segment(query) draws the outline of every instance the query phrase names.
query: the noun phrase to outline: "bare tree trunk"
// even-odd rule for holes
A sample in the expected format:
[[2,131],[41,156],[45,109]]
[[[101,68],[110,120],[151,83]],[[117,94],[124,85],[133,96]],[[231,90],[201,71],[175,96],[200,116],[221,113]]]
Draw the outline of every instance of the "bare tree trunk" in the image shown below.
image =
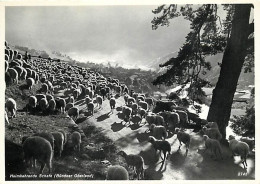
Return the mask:
[[235,7],[235,11],[234,18],[232,24],[232,29],[230,38],[227,43],[227,47],[226,48],[223,56],[220,74],[218,81],[214,90],[213,91],[213,96],[208,115],[207,120],[217,122],[218,125],[223,137],[222,142],[226,142],[226,128],[228,124],[230,117],[231,109],[233,101],[234,93],[235,93],[239,77],[242,69],[246,54],[248,36],[249,22],[251,6],[253,6],[249,4],[236,4]]

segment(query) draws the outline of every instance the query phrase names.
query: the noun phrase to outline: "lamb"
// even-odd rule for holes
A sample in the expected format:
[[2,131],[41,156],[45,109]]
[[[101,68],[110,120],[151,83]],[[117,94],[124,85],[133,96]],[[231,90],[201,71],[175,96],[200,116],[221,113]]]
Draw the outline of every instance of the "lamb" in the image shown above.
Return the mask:
[[13,84],[15,81],[17,85],[18,83],[18,73],[14,68],[10,68],[9,67],[8,72],[10,74]]
[[122,157],[125,159],[128,166],[129,168],[129,166],[133,166],[134,168],[135,173],[137,174],[137,178],[139,179],[143,179],[144,177],[144,160],[141,156],[132,154],[127,155],[124,151],[121,151],[116,154],[123,156]]
[[79,132],[75,131],[71,134],[71,139],[73,146],[74,151],[76,149],[78,149],[79,153],[80,151],[81,138],[81,134]]
[[241,158],[244,168],[245,170],[247,166],[247,164],[246,160],[249,153],[249,145],[245,142],[236,140],[234,136],[230,135],[229,138],[229,148],[231,149],[232,153],[232,157],[236,155],[239,155]]
[[191,139],[189,134],[184,132],[181,132],[178,127],[177,129],[176,127],[175,131],[177,134],[177,139],[179,140],[180,146],[179,144],[179,149],[177,150],[180,150],[180,148],[182,145],[181,143],[183,142],[185,144],[186,148],[186,157],[187,155],[190,143],[190,139]]
[[223,161],[222,152],[221,146],[218,140],[209,138],[209,136],[207,135],[203,135],[203,138],[205,142],[205,146],[206,148],[204,152],[209,149],[211,152],[211,153],[213,152],[215,157],[217,158],[219,154],[219,156]]
[[35,84],[35,80],[32,78],[28,78],[26,81],[27,85],[29,90],[31,90],[33,85]]
[[61,154],[63,150],[64,142],[65,139],[63,133],[58,131],[59,132],[53,132],[52,134],[54,138],[54,144],[58,153],[59,157],[61,157]]
[[150,128],[151,133],[152,131],[153,137],[155,137],[157,139],[161,139],[165,140],[166,139],[168,135],[167,131],[165,127],[160,125],[156,126],[155,124],[151,124],[149,130]]
[[[150,142],[153,146],[155,150],[155,155],[158,149],[160,151],[160,155],[163,160],[164,163],[164,160],[165,162],[167,151],[169,155],[171,151],[171,146],[169,142],[165,140],[158,140],[152,136],[149,136],[148,138],[148,142]],[[164,158],[162,158],[161,154],[161,150],[162,152],[163,150]]]
[[16,113],[17,109],[16,101],[14,99],[10,98],[8,98],[5,103],[5,106],[7,109],[11,114],[11,118],[16,117]]
[[205,125],[202,129],[202,132],[209,137],[209,138],[218,140],[220,141],[222,139],[222,135],[219,130],[220,129],[214,128],[206,128]]
[[97,95],[96,98],[97,105],[98,105],[100,109],[101,107],[103,102],[103,98],[101,96]]
[[106,177],[107,180],[129,180],[129,175],[127,170],[122,166],[118,165],[113,165],[115,166],[110,166],[108,169]]
[[28,163],[28,161],[32,159],[34,160],[36,159],[41,162],[41,167],[40,172],[41,174],[46,164],[49,170],[49,174],[51,174],[53,153],[51,145],[47,140],[41,137],[37,136],[33,136],[26,139],[23,144],[24,158],[25,162]]
[[76,120],[79,116],[79,111],[78,107],[73,107],[68,110],[68,114],[71,118],[72,117],[76,119],[73,121],[77,121]]
[[46,98],[42,98],[39,102],[39,105],[42,112],[45,112],[47,109],[49,105],[47,99]]

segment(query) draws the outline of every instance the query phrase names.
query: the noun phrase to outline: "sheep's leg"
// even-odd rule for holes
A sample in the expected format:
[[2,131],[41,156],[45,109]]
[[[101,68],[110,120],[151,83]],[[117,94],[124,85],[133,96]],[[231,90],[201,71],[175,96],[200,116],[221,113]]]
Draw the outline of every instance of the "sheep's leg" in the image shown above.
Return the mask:
[[43,170],[45,166],[45,163],[43,161],[41,164],[40,174],[42,174]]
[[178,148],[179,150],[182,145],[180,139],[179,141],[180,145],[179,143],[179,148]]

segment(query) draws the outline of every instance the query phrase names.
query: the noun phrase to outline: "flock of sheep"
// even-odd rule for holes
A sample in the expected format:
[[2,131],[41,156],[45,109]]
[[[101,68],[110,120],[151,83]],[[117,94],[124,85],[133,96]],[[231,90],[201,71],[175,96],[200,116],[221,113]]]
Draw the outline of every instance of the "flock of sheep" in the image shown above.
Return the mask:
[[[163,153],[164,157],[161,156],[163,163],[171,152],[171,146],[167,139],[169,132],[177,134],[177,138],[180,144],[179,147],[184,143],[186,147],[186,154],[187,156],[190,144],[191,136],[183,130],[183,126],[190,121],[189,113],[186,108],[173,101],[158,101],[143,94],[136,93],[118,80],[110,77],[106,78],[99,73],[74,65],[73,66],[63,62],[54,61],[50,59],[32,59],[28,58],[24,59],[20,53],[10,48],[6,42],[5,55],[5,75],[6,85],[13,83],[18,84],[18,80],[25,80],[29,90],[37,83],[41,84],[40,93],[29,97],[26,111],[33,113],[39,113],[52,114],[56,112],[65,113],[76,121],[80,113],[80,109],[75,105],[75,101],[83,98],[89,115],[93,115],[95,106],[101,108],[104,100],[108,100],[111,108],[111,114],[116,107],[116,103],[119,96],[124,96],[125,104],[122,108],[123,118],[126,126],[132,123],[131,118],[138,115],[141,119],[139,123],[144,121],[149,124],[149,130],[151,134],[148,139],[157,153],[158,150]],[[75,130],[69,137],[63,130],[57,130],[51,133],[42,132],[23,138],[22,142],[25,162],[35,167],[36,160],[41,163],[40,173],[42,173],[46,164],[51,174],[54,151],[56,151],[60,157],[64,146],[69,139],[75,150],[80,151],[81,138],[81,134]],[[202,129],[206,150],[210,150],[216,158],[222,158],[222,151],[220,141],[222,137],[216,122],[208,122]],[[122,150],[117,154],[124,158],[128,166],[133,166],[138,179],[144,179],[144,159],[139,155],[127,154]],[[245,168],[247,165],[246,159],[249,151],[249,147],[247,143],[235,140],[233,136],[229,137],[231,152],[235,155],[240,155]],[[108,167],[107,174],[107,179],[117,180],[129,179],[128,171],[123,167],[118,165]],[[5,121],[7,125],[11,123],[10,120],[16,116],[17,106],[14,99],[8,98],[5,104]],[[63,89],[65,97],[60,97],[53,95]]]

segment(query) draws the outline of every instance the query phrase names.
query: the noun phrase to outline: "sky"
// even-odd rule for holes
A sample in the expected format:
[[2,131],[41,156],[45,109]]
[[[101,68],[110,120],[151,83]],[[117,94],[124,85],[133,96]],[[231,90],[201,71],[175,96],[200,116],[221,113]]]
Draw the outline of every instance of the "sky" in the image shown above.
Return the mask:
[[131,66],[135,65],[140,66],[148,65],[157,58],[179,50],[185,41],[185,37],[189,31],[189,22],[180,17],[170,20],[170,26],[159,27],[157,30],[152,30],[152,20],[156,15],[151,12],[159,5],[151,6],[152,5],[132,6],[128,5],[122,6],[111,6],[59,6],[38,6],[6,7],[5,11],[6,37],[7,42],[13,45],[18,45],[41,50],[52,51],[59,51],[68,55],[77,60],[84,62],[90,61],[98,63],[112,61]]

